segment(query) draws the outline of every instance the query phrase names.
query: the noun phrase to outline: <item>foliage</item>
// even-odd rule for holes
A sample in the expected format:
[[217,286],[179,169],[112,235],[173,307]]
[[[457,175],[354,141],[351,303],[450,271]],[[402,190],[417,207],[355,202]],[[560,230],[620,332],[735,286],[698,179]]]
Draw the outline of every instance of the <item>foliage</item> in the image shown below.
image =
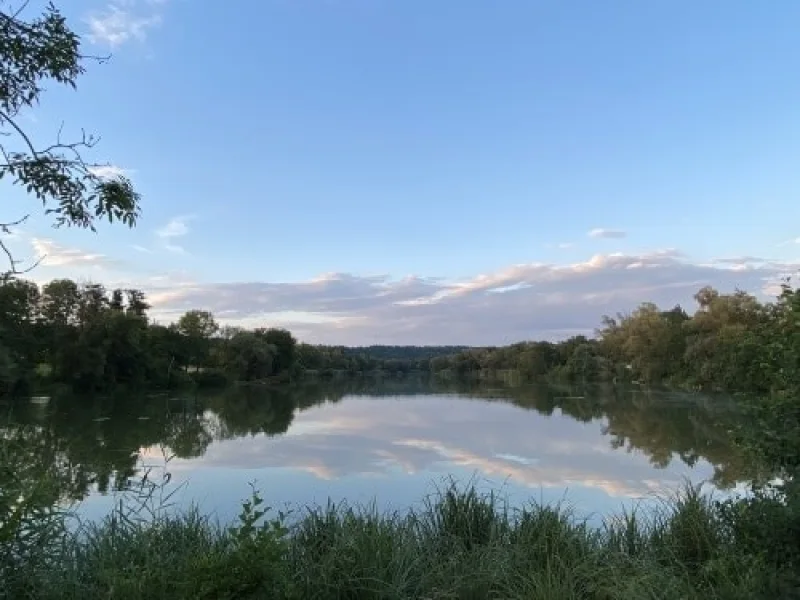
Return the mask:
[[174,385],[193,378],[206,385],[227,383],[228,378],[251,381],[289,374],[296,367],[295,338],[283,329],[260,329],[253,331],[235,331],[226,337],[217,335],[219,328],[213,316],[207,311],[193,310],[186,313],[174,325],[166,326],[151,322],[148,316],[149,305],[143,291],[134,289],[115,289],[110,291],[100,284],[79,284],[67,279],[55,280],[40,288],[33,283],[20,279],[0,278],[0,380],[0,393],[10,393],[46,373],[49,383],[64,383],[80,391],[108,390],[120,385],[135,387]]
[[300,343],[296,350],[296,364],[299,369],[307,373],[330,377],[346,373],[363,375],[372,374],[400,377],[415,373],[427,373],[431,367],[431,362],[438,357],[447,356],[466,349],[462,347],[446,346],[380,346],[358,347],[332,346],[316,346]]
[[220,330],[211,312],[200,310],[189,310],[177,321],[175,329],[183,336],[189,359],[194,366],[199,367],[206,366],[211,347],[211,338]]
[[269,378],[277,369],[277,347],[269,342],[267,336],[262,331],[237,331],[220,345],[217,361],[221,368],[241,381],[252,381]]
[[[133,226],[140,214],[139,197],[128,178],[114,173],[113,168],[87,161],[81,153],[96,146],[98,138],[84,133],[72,142],[64,140],[60,129],[54,142],[43,145],[36,143],[20,124],[23,112],[37,106],[48,83],[52,82],[75,88],[77,80],[85,71],[85,63],[89,58],[81,54],[81,41],[77,34],[71,30],[62,14],[51,4],[41,14],[31,19],[25,19],[23,13],[28,3],[24,1],[17,11],[4,1],[0,5],[0,90],[0,153],[0,178],[23,188],[43,204],[46,215],[51,215],[56,226],[75,226],[94,230],[96,221],[101,218]],[[21,269],[0,236],[0,246],[9,262],[5,275],[15,275],[30,269]],[[29,214],[11,221],[0,222],[0,235],[9,234],[11,228],[25,222]]]
[[634,381],[651,385],[668,384],[698,389],[767,394],[790,388],[800,375],[800,294],[786,282],[777,301],[763,303],[745,292],[722,294],[710,287],[701,288],[695,296],[698,307],[690,317],[680,305],[667,310],[650,303],[643,303],[630,314],[604,318],[595,339],[577,336],[556,344],[548,342],[526,342],[499,348],[472,348],[447,356],[431,358],[430,370],[443,376],[494,378],[506,371],[515,371],[526,381],[561,380],[576,382],[619,382]]
[[400,376],[428,371],[428,357],[452,351],[450,347],[436,348],[399,347],[395,353],[384,347],[375,347],[376,356],[371,356],[369,348],[348,348],[299,344],[290,331],[278,328],[258,328],[250,330],[234,327],[220,327],[212,314],[204,310],[190,310],[169,326],[152,322],[148,315],[149,305],[143,291],[135,289],[106,289],[102,284],[88,283],[79,284],[69,279],[54,280],[40,287],[30,281],[5,277],[0,283],[0,395],[27,388],[30,383],[44,379],[50,383],[63,383],[82,391],[108,390],[120,385],[139,387],[170,387],[194,380],[199,386],[222,386],[230,381],[255,382],[265,381],[278,382],[344,374]]

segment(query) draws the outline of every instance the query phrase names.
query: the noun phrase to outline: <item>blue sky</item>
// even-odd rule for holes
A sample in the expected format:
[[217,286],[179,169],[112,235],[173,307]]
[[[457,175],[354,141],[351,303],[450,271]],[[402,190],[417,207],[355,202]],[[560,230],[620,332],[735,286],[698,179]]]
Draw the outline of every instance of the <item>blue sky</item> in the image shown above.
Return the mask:
[[[90,65],[76,92],[53,87],[25,125],[44,144],[64,121],[68,132],[84,127],[103,136],[93,157],[127,171],[143,196],[143,217],[136,230],[55,231],[36,218],[15,239],[18,251],[49,254],[36,279],[65,275],[141,285],[150,292],[161,319],[203,303],[233,322],[289,325],[304,339],[329,342],[503,343],[529,337],[557,337],[596,326],[603,311],[626,309],[643,300],[688,303],[698,283],[760,291],[800,261],[797,167],[800,150],[800,84],[797,75],[799,4],[786,0],[625,1],[485,0],[263,0],[228,4],[185,0],[80,0],[61,4],[90,53],[114,53],[109,64]],[[32,201],[13,191],[9,210],[24,210]]]

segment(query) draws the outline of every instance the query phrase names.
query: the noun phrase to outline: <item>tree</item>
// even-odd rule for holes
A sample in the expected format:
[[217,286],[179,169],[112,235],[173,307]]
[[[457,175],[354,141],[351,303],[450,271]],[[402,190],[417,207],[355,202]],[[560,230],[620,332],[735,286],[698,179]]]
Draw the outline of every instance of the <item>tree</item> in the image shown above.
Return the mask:
[[67,355],[71,353],[78,335],[75,327],[78,321],[78,313],[81,302],[81,291],[73,280],[61,279],[52,281],[42,287],[40,310],[43,342],[45,346],[44,357],[57,377],[61,375],[59,368],[68,363]]
[[[7,377],[12,387],[21,380],[35,368],[42,347],[38,333],[37,321],[39,300],[39,289],[33,282],[14,279],[0,279],[0,339],[5,347],[7,357],[2,361],[6,363]],[[9,374],[12,363],[15,367],[14,371],[18,376],[12,381]]]
[[263,329],[254,331],[239,331],[223,342],[219,359],[219,365],[225,372],[230,373],[237,381],[254,381],[272,376],[277,370],[279,351],[277,347],[269,342],[267,334]]
[[451,357],[447,356],[438,356],[430,359],[430,367],[431,371],[436,372],[442,372],[447,370],[451,368],[452,362]]
[[293,366],[295,359],[295,352],[296,340],[288,330],[274,328],[265,330],[255,330],[264,336],[265,341],[275,347],[276,353],[273,369],[277,373],[288,371]]
[[67,279],[54,280],[43,286],[42,293],[41,310],[44,320],[50,324],[55,325],[65,326],[76,323],[81,296],[78,286],[74,281]]
[[142,318],[146,318],[146,312],[150,307],[149,303],[147,303],[144,293],[140,290],[134,289],[125,290],[127,298],[127,313]]
[[[37,106],[47,83],[54,82],[75,88],[78,77],[85,72],[85,62],[93,58],[81,54],[81,40],[68,26],[65,19],[52,4],[40,15],[27,21],[22,15],[28,2],[22,2],[22,8],[14,11],[4,0],[0,0],[0,143],[0,178],[23,188],[42,202],[46,214],[52,216],[55,226],[75,226],[94,231],[96,219],[106,218],[110,222],[119,221],[128,226],[134,226],[140,213],[140,199],[129,179],[120,175],[106,176],[111,170],[105,165],[86,161],[82,153],[96,146],[98,138],[84,133],[78,138],[70,141],[64,140],[60,129],[55,140],[45,144],[39,144],[22,128],[20,116],[23,111]],[[33,268],[21,269],[19,260],[15,259],[1,237],[11,233],[11,229],[29,218],[30,214],[0,222],[0,247],[9,263],[5,274],[17,275]]]
[[302,343],[297,345],[295,352],[297,363],[302,369],[311,370],[317,370],[324,366],[324,357],[320,347],[315,346],[308,344]]
[[141,384],[146,378],[148,373],[148,358],[144,345],[147,340],[146,335],[146,321],[133,314],[126,313],[112,308],[104,314],[96,325],[102,327],[106,352],[104,376],[104,388],[123,383]]
[[121,289],[113,289],[110,304],[110,309],[117,311],[122,311],[124,307],[123,306],[123,293]]
[[538,342],[540,343],[527,344],[525,348],[520,348],[520,352],[517,357],[517,368],[522,376],[530,380],[538,380],[545,376],[554,367],[557,362],[557,352],[554,346],[546,342]]
[[175,327],[168,327],[156,324],[150,324],[147,329],[148,365],[149,371],[148,380],[158,385],[165,384],[169,385],[173,379],[173,375],[180,369],[185,369],[190,360],[184,338]]
[[585,383],[597,380],[600,371],[601,365],[596,349],[596,344],[592,344],[587,341],[576,346],[563,367],[563,372],[568,380]]
[[693,317],[685,323],[687,339],[684,363],[691,366],[686,378],[694,385],[705,388],[746,389],[761,391],[769,391],[774,370],[767,367],[772,361],[764,360],[771,336],[770,325],[777,307],[762,304],[753,296],[741,291],[724,295],[710,287],[704,287],[695,296],[699,308]]
[[88,326],[103,312],[110,307],[110,304],[105,287],[100,284],[84,284],[80,289],[78,309],[78,320],[80,325],[84,327]]
[[185,338],[188,354],[195,366],[203,366],[209,354],[211,337],[218,332],[219,327],[211,313],[207,311],[197,310],[191,310],[184,314],[177,323],[176,328]]
[[18,371],[17,366],[11,355],[11,351],[0,342],[0,396],[4,395],[12,391],[18,379]]
[[619,316],[615,319],[608,317],[603,318],[604,328],[598,332],[607,358],[618,364],[630,365],[635,378],[648,382],[657,382],[680,373],[686,345],[684,324],[689,318],[680,306],[667,311],[662,311],[653,303],[643,303],[630,315]]
[[220,330],[211,312],[200,310],[191,310],[184,314],[179,320],[177,324],[178,331],[184,335],[191,338],[199,338],[208,339]]

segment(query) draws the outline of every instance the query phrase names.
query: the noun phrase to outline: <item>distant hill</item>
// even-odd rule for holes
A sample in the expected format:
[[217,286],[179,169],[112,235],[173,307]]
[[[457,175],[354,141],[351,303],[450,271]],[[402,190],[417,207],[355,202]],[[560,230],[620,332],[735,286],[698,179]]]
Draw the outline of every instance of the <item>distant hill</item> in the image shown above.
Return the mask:
[[342,347],[342,351],[345,356],[366,356],[373,359],[380,360],[407,360],[411,361],[428,360],[440,356],[453,355],[470,348],[466,346],[403,346],[371,345],[373,346],[349,347]]

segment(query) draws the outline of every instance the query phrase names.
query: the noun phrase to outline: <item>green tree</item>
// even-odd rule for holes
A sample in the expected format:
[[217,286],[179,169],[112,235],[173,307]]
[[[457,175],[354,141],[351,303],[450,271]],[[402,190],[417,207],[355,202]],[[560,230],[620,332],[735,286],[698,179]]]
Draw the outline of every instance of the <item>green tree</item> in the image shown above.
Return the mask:
[[539,343],[526,344],[524,348],[520,348],[519,353],[516,358],[516,367],[524,378],[533,381],[542,379],[550,372],[557,363],[557,351],[553,344],[543,342]]
[[55,379],[63,378],[67,374],[63,369],[68,362],[68,355],[73,351],[78,335],[77,329],[79,308],[81,304],[81,292],[76,282],[66,279],[58,279],[50,282],[42,287],[40,310],[42,324],[43,338],[46,342],[44,360],[49,363]]
[[279,352],[277,347],[269,341],[267,334],[263,329],[254,331],[239,331],[223,342],[220,349],[219,366],[238,381],[253,381],[266,378],[275,374],[278,361]]
[[669,311],[663,311],[653,303],[643,303],[630,315],[620,316],[616,319],[608,317],[603,318],[604,327],[598,332],[605,354],[611,361],[629,366],[634,377],[646,382],[659,382],[680,372],[686,345],[686,336],[683,327],[688,317],[679,306]]
[[600,378],[601,367],[601,360],[598,354],[597,344],[593,344],[587,341],[576,346],[570,354],[562,368],[562,373],[565,378],[571,381],[584,383],[596,381]]
[[124,308],[123,291],[120,289],[113,289],[110,302],[110,309],[117,311],[122,311]]
[[37,320],[40,294],[37,286],[31,282],[17,279],[1,278],[0,283],[0,339],[5,347],[6,376],[8,387],[13,388],[17,383],[21,383],[35,368],[39,360],[42,347]]
[[12,392],[19,378],[19,371],[9,349],[0,341],[0,396],[11,393]]
[[450,356],[438,356],[431,359],[430,362],[431,366],[430,367],[431,371],[436,372],[442,372],[446,371],[451,368],[452,360]]
[[148,367],[149,371],[148,380],[157,385],[169,385],[175,380],[178,372],[185,369],[190,360],[184,338],[175,327],[169,327],[157,324],[150,324],[146,331],[147,337],[146,346],[148,350]]
[[125,290],[127,301],[127,307],[126,309],[127,313],[143,318],[146,318],[146,312],[150,307],[149,303],[147,302],[144,294],[141,290],[133,289]]
[[764,369],[763,353],[768,344],[767,338],[771,335],[772,322],[779,307],[763,305],[753,296],[741,291],[725,295],[709,287],[704,287],[695,296],[698,306],[697,312],[685,325],[687,340],[685,363],[687,367],[685,379],[697,387],[757,391],[768,391],[771,386],[771,369]]
[[41,313],[43,318],[47,323],[64,327],[76,323],[78,316],[78,308],[80,304],[81,296],[78,286],[74,281],[67,279],[54,280],[43,286],[41,304]]
[[322,349],[319,347],[308,344],[302,343],[297,345],[295,353],[297,362],[302,369],[315,371],[324,368],[325,358]]
[[139,316],[112,309],[104,314],[97,326],[102,327],[105,337],[104,345],[106,353],[104,375],[104,387],[110,387],[117,384],[129,384],[140,385],[144,383],[148,374],[148,362],[152,357],[145,345],[147,341],[147,322]]
[[296,341],[290,332],[284,329],[273,328],[265,330],[261,329],[255,331],[263,336],[265,341],[275,347],[276,353],[273,368],[276,373],[288,372],[294,364]]
[[[73,140],[63,139],[60,129],[54,141],[39,143],[21,126],[21,117],[24,112],[37,106],[47,85],[55,82],[74,88],[89,58],[82,54],[80,38],[67,24],[62,14],[51,4],[42,13],[27,20],[24,14],[27,2],[22,3],[22,9],[15,10],[5,2],[0,2],[0,145],[0,178],[19,186],[42,202],[46,214],[52,217],[56,226],[74,226],[94,230],[97,219],[105,218],[110,222],[119,221],[129,226],[134,226],[140,212],[139,197],[128,179],[120,175],[106,176],[112,169],[84,158],[82,153],[93,148],[99,139],[85,134]],[[0,223],[0,247],[9,262],[5,273],[15,275],[30,269],[21,269],[21,262],[13,257],[2,237],[30,216],[24,215]]]
[[203,310],[191,310],[184,314],[177,323],[176,330],[184,336],[189,357],[195,367],[206,366],[211,346],[211,337],[219,331],[219,327],[211,313]]

